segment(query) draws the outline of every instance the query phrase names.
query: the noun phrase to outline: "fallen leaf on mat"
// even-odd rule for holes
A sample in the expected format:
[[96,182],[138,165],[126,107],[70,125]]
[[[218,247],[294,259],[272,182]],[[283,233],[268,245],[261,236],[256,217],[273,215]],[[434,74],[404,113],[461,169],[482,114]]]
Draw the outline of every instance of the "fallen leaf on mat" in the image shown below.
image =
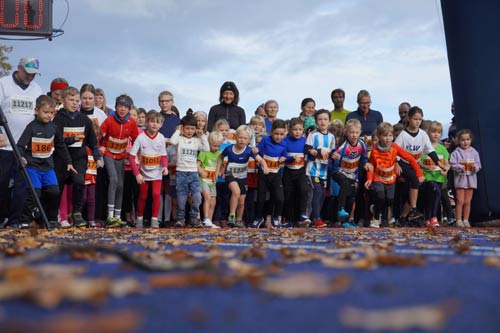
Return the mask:
[[279,278],[265,279],[258,286],[258,288],[273,295],[289,298],[314,297],[321,297],[326,296],[344,291],[351,285],[351,278],[345,275],[340,275],[334,278],[321,274],[307,273],[298,273]]
[[462,254],[470,251],[471,249],[470,245],[466,244],[460,244],[457,248],[456,250],[458,254]]
[[15,281],[10,280],[0,283],[0,300],[21,299],[29,300],[41,307],[46,308],[53,308],[57,306],[64,300],[75,302],[99,303],[111,296],[122,296],[130,294],[142,293],[144,289],[142,285],[136,280],[132,278],[118,279],[112,280],[106,277],[100,278],[74,278],[67,276],[42,278],[42,275],[38,276],[33,275],[33,277],[27,280]]
[[341,323],[346,327],[353,329],[359,329],[375,331],[398,331],[410,329],[433,330],[440,330],[444,328],[450,316],[456,312],[460,307],[460,303],[455,300],[451,300],[439,304],[425,305],[409,307],[401,307],[392,309],[378,310],[365,310],[353,307],[345,307],[339,312],[338,317]]
[[425,260],[421,257],[417,255],[411,257],[392,255],[387,255],[383,254],[376,257],[376,260],[379,265],[386,266],[400,266],[404,267],[416,265],[421,266],[425,265]]
[[30,332],[44,333],[119,333],[136,332],[141,328],[143,320],[143,315],[137,310],[128,310],[109,313],[104,313],[96,315],[68,314],[57,314],[44,320],[30,320],[27,318],[21,321],[4,321],[2,324],[2,332],[32,333]]
[[216,283],[217,279],[215,275],[209,273],[201,272],[196,272],[192,273],[186,273],[170,274],[154,275],[149,278],[149,285],[153,288],[164,288],[185,287],[189,287],[211,285]]
[[497,268],[500,268],[500,257],[488,257],[484,259],[484,263],[485,265]]

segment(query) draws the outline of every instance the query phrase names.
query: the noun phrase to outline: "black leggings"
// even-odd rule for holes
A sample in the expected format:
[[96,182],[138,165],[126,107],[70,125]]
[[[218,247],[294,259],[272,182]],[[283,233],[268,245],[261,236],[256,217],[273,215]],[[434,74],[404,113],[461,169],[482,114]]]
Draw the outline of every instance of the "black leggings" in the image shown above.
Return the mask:
[[308,186],[304,168],[297,170],[286,168],[285,167],[283,180],[284,190],[284,199],[287,204],[284,208],[284,215],[287,221],[296,221],[299,216],[303,215],[307,216],[308,203],[307,198]]
[[392,207],[394,199],[395,188],[395,184],[385,184],[378,182],[373,182],[372,185],[375,192],[374,219],[379,219],[382,212],[385,207]]
[[[355,194],[355,180],[347,178],[345,175],[339,172],[333,173],[333,179],[339,184],[340,188],[338,199],[338,205],[339,209],[344,207],[349,213],[351,210],[352,204]],[[348,202],[348,206],[346,206],[346,202]]]
[[270,191],[271,198],[271,202],[274,204],[273,217],[277,217],[282,215],[283,208],[284,202],[284,192],[283,188],[282,175],[279,173],[270,173],[267,175],[263,174],[262,170],[259,170],[258,179],[257,198],[256,214],[256,218],[262,218],[266,199],[266,193]]
[[402,170],[402,175],[406,180],[409,183],[410,189],[418,189],[420,184],[419,185],[418,177],[417,177],[415,172],[411,166],[411,165],[407,163],[400,160],[399,162],[398,162]]

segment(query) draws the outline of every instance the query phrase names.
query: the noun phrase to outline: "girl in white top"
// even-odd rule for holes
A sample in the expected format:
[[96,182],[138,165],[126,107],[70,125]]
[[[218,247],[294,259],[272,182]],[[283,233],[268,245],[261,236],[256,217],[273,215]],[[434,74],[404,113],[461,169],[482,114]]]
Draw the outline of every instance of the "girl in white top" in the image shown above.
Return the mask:
[[[164,136],[158,132],[163,123],[163,116],[159,113],[155,111],[150,111],[147,115],[146,120],[147,130],[140,134],[134,143],[129,155],[129,159],[133,172],[140,187],[139,198],[137,208],[137,214],[136,227],[143,227],[143,214],[146,201],[148,196],[149,184],[152,186],[152,199],[153,197],[151,228],[159,228],[158,216],[160,204],[160,195],[163,176],[168,174],[168,163]],[[140,169],[136,164],[136,155],[140,161]]]
[[[396,138],[395,143],[411,155],[418,161],[424,153],[430,157],[436,165],[445,171],[445,165],[439,159],[426,132],[420,129],[423,117],[423,111],[417,106],[413,106],[408,113],[408,127]],[[416,210],[419,186],[424,181],[423,177],[419,178],[416,176],[415,172],[411,167],[408,161],[401,159],[399,162],[399,170],[398,174],[402,174],[410,185],[409,196],[409,201],[404,204],[401,215],[407,217],[410,222],[423,218],[422,214]]]

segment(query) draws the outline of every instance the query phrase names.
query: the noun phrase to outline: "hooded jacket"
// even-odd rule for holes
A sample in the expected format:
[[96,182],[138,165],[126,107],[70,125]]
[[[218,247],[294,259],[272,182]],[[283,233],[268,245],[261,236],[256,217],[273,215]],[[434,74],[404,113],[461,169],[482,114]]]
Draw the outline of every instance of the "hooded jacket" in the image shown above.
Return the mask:
[[100,128],[102,137],[101,142],[102,146],[106,147],[105,155],[118,160],[126,158],[127,153],[126,148],[130,140],[134,142],[138,135],[138,129],[135,120],[128,115],[123,119],[119,118],[116,112],[113,115],[108,117],[102,124]]

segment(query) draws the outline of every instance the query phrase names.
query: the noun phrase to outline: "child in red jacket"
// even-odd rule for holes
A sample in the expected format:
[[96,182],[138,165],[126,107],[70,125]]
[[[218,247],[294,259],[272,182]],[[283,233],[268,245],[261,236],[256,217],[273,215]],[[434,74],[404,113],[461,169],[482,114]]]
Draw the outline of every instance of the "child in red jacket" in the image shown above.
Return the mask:
[[117,110],[105,120],[100,128],[102,137],[100,151],[104,156],[104,164],[109,177],[108,198],[108,217],[106,221],[106,227],[121,227],[127,223],[120,219],[123,192],[124,168],[126,156],[126,148],[130,139],[133,143],[138,135],[138,129],[135,120],[131,118],[129,114],[130,110],[133,105],[133,100],[127,95],[121,95],[116,98],[115,109]]

